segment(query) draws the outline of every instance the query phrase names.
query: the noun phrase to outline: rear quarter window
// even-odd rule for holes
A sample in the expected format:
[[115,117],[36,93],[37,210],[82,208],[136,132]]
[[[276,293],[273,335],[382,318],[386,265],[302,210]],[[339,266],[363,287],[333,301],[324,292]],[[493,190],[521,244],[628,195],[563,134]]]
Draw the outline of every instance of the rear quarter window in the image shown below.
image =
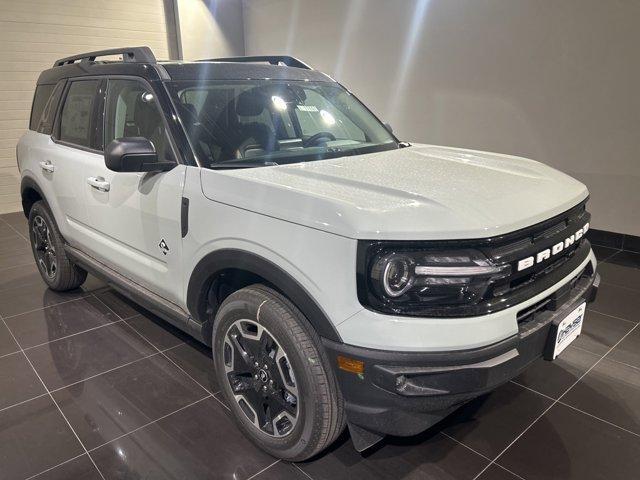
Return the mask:
[[97,90],[99,84],[99,80],[83,80],[81,81],[73,81],[70,85],[65,99],[60,118],[60,131],[59,140],[83,147],[90,147],[91,139],[91,122]]
[[38,125],[45,107],[51,96],[55,87],[55,84],[45,84],[36,86],[30,119],[30,130],[38,131]]

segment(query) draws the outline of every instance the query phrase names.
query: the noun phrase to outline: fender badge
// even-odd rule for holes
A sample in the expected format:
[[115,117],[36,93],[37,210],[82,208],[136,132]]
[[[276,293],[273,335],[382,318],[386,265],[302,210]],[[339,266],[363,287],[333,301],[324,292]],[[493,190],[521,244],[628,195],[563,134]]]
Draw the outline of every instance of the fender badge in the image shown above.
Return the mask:
[[163,254],[163,255],[167,255],[167,254],[169,251],[170,250],[164,238],[163,237],[158,245],[158,246]]

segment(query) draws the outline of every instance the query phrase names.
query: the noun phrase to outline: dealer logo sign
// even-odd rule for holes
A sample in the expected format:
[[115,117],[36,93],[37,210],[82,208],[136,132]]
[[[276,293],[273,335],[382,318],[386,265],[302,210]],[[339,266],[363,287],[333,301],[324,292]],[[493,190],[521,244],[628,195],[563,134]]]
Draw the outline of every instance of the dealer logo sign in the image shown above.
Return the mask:
[[534,255],[530,256],[519,261],[517,265],[517,271],[522,271],[553,257],[557,255],[574,244],[575,242],[579,240],[585,235],[589,228],[589,223],[586,223],[583,227],[578,230],[572,235],[550,247],[543,250]]

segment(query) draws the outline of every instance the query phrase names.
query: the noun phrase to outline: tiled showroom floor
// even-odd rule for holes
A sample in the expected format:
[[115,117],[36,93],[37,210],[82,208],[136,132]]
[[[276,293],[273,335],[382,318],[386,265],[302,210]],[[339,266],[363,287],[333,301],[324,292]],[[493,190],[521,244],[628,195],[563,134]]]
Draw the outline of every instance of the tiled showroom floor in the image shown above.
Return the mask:
[[122,298],[91,277],[82,289],[65,295],[46,290],[32,259],[24,216],[17,213],[0,216],[0,479],[81,479],[209,479],[213,478],[256,479],[428,478],[433,479],[640,479],[640,254],[596,247],[603,282],[597,302],[591,305],[582,336],[554,363],[539,361],[524,374],[493,393],[468,404],[450,418],[416,438],[390,439],[363,457],[354,452],[346,432],[330,450],[315,460],[294,465],[273,459],[250,444],[233,425],[226,407],[220,402],[211,370],[210,351]]

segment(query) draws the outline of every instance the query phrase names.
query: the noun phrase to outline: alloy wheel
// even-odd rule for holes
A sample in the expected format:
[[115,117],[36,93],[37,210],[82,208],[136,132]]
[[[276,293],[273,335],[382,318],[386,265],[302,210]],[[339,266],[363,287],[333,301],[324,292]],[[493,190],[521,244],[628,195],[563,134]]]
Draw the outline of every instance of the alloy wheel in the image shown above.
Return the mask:
[[42,216],[36,215],[33,220],[31,231],[32,240],[37,262],[40,267],[49,278],[53,279],[57,272],[57,258],[54,243],[51,237],[51,230]]
[[262,325],[252,320],[242,319],[234,322],[225,333],[223,358],[226,376],[236,401],[245,415],[254,426],[262,432],[273,437],[283,437],[289,434],[296,425],[299,413],[298,388],[289,359],[286,352],[271,333]]

